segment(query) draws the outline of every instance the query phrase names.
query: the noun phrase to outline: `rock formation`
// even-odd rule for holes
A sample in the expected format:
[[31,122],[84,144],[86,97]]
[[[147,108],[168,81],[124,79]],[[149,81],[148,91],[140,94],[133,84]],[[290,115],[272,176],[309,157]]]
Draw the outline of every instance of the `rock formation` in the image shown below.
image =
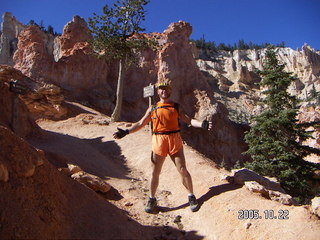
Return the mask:
[[104,180],[97,176],[88,173],[82,170],[79,166],[72,164],[66,164],[69,166],[66,168],[60,168],[59,170],[69,176],[73,179],[85,185],[94,191],[99,192],[105,193],[109,191],[111,189],[111,185],[109,184]]
[[289,195],[285,191],[280,185],[280,184],[276,179],[264,177],[246,168],[236,169],[232,170],[233,176],[226,177],[227,181],[240,185],[245,185],[248,190],[262,195],[262,196],[272,200],[277,201],[285,205],[292,205],[296,204],[295,200]]
[[311,210],[313,213],[319,217],[320,217],[320,197],[314,197],[316,198],[312,199]]
[[[317,108],[311,107],[302,107],[298,116],[299,122],[301,123],[316,122],[320,122],[320,106],[315,107]],[[314,132],[312,134],[312,138],[309,139],[303,143],[314,148],[316,148],[320,149],[320,128],[319,128],[310,127],[306,130]],[[316,154],[313,154],[306,157],[306,160],[317,163],[320,163],[320,156],[314,155]]]
[[[0,83],[8,87],[4,88],[2,96],[7,103],[6,107],[10,107],[11,103],[12,105],[11,111],[5,112],[1,117],[8,119],[2,122],[7,124],[4,126],[11,126],[11,128],[18,131],[27,132],[31,131],[32,127],[25,126],[29,121],[21,122],[24,115],[29,117],[28,118],[36,119],[42,117],[50,119],[60,119],[66,115],[68,111],[62,94],[60,88],[52,84],[41,82],[37,82],[21,73],[20,71],[8,66],[0,65]],[[10,89],[10,84],[15,83],[17,90]],[[11,98],[7,96],[11,94]],[[34,125],[31,122],[30,125]]]
[[[211,56],[211,60],[204,60],[200,57],[197,62],[200,69],[207,72],[218,81],[219,88],[226,88],[226,78],[228,81],[228,91],[243,91],[251,89],[253,84],[259,81],[259,77],[255,72],[255,70],[262,70],[265,54],[265,49],[261,49],[259,50],[236,50],[232,52],[223,51],[219,51]],[[285,71],[294,73],[300,80],[293,85],[291,89],[291,92],[296,95],[302,95],[310,92],[310,87],[315,83],[316,91],[320,91],[319,79],[320,81],[320,52],[313,49],[308,45],[306,44],[300,49],[294,50],[290,48],[279,48],[277,52],[280,63],[286,64]]]
[[[224,96],[226,95],[230,97],[229,102],[234,98],[238,98],[233,102],[233,110],[240,109],[243,113],[252,114],[255,110],[255,99],[260,95],[260,90],[256,84],[261,80],[255,70],[262,70],[265,54],[265,49],[259,50],[236,50],[232,52],[224,51],[218,51],[210,56],[211,59],[205,58],[194,49],[194,54],[197,58],[197,63],[201,71],[205,73],[209,81],[214,88]],[[300,49],[294,50],[290,48],[281,48],[277,49],[278,58],[280,63],[286,64],[285,71],[294,73],[298,78],[290,87],[289,91],[300,98],[305,100],[313,90],[320,92],[320,52],[313,49],[306,44]]]
[[28,110],[27,106],[23,101],[20,94],[10,91],[10,82],[14,80],[22,80],[25,76],[19,71],[11,67],[5,66],[0,66],[0,107],[1,105],[0,123],[1,125],[10,129],[15,132],[18,136],[24,137],[38,131],[39,127],[35,123],[32,116]]
[[3,14],[2,19],[1,27],[0,48],[0,64],[4,64],[13,65],[13,55],[16,49],[17,49],[18,37],[19,33],[26,27],[23,24],[16,20],[17,19],[10,14],[12,13],[7,12]]
[[[3,149],[10,149],[10,151],[2,151],[0,160],[2,168],[6,170],[0,175],[5,176],[5,183],[10,179],[13,174],[20,177],[30,177],[34,175],[36,168],[42,165],[44,160],[44,154],[41,150],[37,150],[31,147],[27,142],[23,140],[18,138],[15,134],[6,128],[0,125],[0,130],[1,140],[0,144]],[[12,156],[9,156],[13,153],[22,152],[18,149],[24,149],[23,156],[21,154],[19,157],[22,157],[21,161],[12,161]],[[18,158],[18,153],[14,156]],[[17,144],[11,144],[17,141]]]
[[67,97],[86,103],[90,103],[100,110],[107,112],[111,111],[113,106],[112,102],[114,98],[114,94],[107,79],[110,78],[109,67],[105,60],[96,58],[91,54],[92,52],[87,43],[90,37],[86,23],[82,18],[74,17],[73,21],[69,22],[65,27],[62,36],[55,37],[54,44],[48,39],[48,35],[44,33],[36,26],[31,26],[27,28],[20,34],[19,38],[18,49],[14,54],[15,68],[20,70],[26,75],[38,81],[43,81],[55,84],[64,89]]

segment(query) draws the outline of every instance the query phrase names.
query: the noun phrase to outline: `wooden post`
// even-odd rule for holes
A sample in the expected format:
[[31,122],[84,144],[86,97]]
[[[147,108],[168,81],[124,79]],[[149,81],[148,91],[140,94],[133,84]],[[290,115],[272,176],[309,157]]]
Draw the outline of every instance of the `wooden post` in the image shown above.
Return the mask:
[[[144,98],[148,97],[149,99],[149,108],[152,104],[152,99],[154,95],[154,84],[153,86],[150,82],[149,86],[145,87],[144,86],[143,93]],[[151,133],[152,133],[151,124],[150,122],[149,124],[149,128]]]
[[27,94],[31,91],[27,86],[22,84],[21,82],[17,80],[14,80],[10,82],[10,85],[9,90],[13,93],[12,98],[12,112],[10,126],[12,131],[14,132],[18,132],[18,128],[21,127],[17,124],[17,120],[19,117],[19,111],[18,113],[19,105],[19,99],[18,94],[22,94],[23,95]]

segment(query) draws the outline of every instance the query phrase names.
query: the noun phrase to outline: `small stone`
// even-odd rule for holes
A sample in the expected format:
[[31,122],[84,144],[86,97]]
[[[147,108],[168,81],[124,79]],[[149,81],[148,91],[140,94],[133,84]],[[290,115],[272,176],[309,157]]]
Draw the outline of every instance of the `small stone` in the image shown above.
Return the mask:
[[71,174],[74,174],[79,172],[83,170],[78,166],[73,164],[68,164],[68,169],[69,169]]
[[312,199],[311,203],[311,207],[312,213],[313,213],[319,217],[320,217],[320,197],[316,197]]
[[85,185],[93,190],[97,192],[99,192],[97,191],[105,193],[107,192],[111,189],[111,185],[109,184],[104,180],[97,176],[90,174],[87,173],[83,171],[80,171],[70,176],[73,178],[73,179]]
[[179,215],[175,217],[174,222],[175,223],[180,223],[181,221],[181,216]]
[[2,164],[0,164],[0,181],[2,181],[7,182],[9,178],[9,174],[8,170],[6,166]]
[[245,228],[248,229],[251,227],[252,223],[248,222],[246,223],[245,224]]
[[130,207],[128,206],[133,206],[133,204],[134,203],[129,202],[125,203],[125,206]]

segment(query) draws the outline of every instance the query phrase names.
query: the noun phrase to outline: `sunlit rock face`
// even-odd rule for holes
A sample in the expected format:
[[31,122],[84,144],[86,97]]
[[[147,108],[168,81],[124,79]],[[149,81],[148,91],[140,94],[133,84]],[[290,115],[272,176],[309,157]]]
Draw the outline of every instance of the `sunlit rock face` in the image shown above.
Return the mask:
[[18,37],[19,33],[26,27],[16,19],[11,13],[7,12],[5,12],[2,17],[1,29],[0,44],[0,64],[14,65],[13,64],[13,55],[16,49],[17,49]]

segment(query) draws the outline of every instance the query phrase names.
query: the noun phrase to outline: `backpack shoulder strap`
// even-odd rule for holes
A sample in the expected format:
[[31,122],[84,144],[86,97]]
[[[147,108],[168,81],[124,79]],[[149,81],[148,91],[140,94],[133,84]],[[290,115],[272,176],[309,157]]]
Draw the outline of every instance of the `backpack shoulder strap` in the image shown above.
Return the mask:
[[179,106],[181,106],[177,103],[175,102],[174,101],[173,106],[159,106],[159,108],[156,104],[152,105],[151,112],[152,112],[157,109],[164,108],[171,108],[169,107],[176,109],[176,110],[179,114]]
[[179,110],[180,104],[179,103],[174,102],[174,107],[177,111],[179,114]]
[[154,103],[151,107],[151,111],[149,112],[153,112],[157,107],[156,103],[155,105]]

